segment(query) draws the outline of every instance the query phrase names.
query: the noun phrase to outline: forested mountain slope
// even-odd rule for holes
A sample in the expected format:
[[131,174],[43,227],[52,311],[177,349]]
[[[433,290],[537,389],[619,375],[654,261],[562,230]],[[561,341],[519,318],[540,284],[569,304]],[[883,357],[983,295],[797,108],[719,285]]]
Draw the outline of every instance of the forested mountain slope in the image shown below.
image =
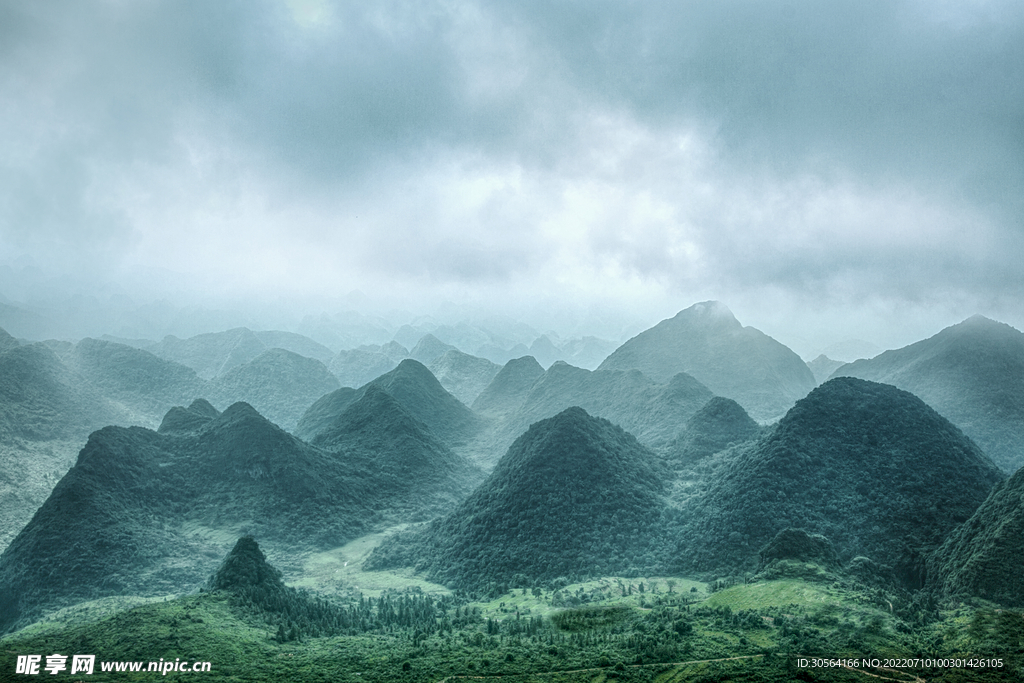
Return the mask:
[[975,444],[947,420],[910,393],[891,386],[850,378],[837,378],[822,385],[791,409],[778,425],[739,454],[701,500],[695,502],[678,550],[678,571],[737,571],[755,566],[757,550],[781,530],[790,527],[824,535],[833,542],[844,562],[859,554],[893,566],[906,584],[918,587],[924,578],[924,559],[958,525],[970,517],[1003,475]]

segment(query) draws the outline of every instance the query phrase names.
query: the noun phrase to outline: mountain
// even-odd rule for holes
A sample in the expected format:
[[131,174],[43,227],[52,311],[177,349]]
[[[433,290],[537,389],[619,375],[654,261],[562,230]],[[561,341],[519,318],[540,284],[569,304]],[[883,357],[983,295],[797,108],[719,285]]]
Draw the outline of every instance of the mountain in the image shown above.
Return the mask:
[[[402,359],[382,351],[380,347],[365,347],[363,348],[340,351],[329,363],[329,369],[337,378],[342,386],[349,387],[359,387],[379,376],[394,369]],[[407,351],[401,358],[408,356]]]
[[313,445],[338,454],[344,462],[357,464],[374,473],[373,499],[389,507],[391,512],[412,520],[419,518],[427,519],[441,512],[446,512],[468,495],[472,484],[478,483],[482,477],[481,473],[465,459],[455,454],[423,423],[414,417],[395,399],[380,386],[371,383],[365,392],[314,438]]
[[279,348],[328,364],[335,354],[330,348],[303,335],[291,332],[272,330],[254,332],[255,336],[261,341],[266,349]]
[[51,349],[42,344],[34,343],[9,348],[0,354],[0,549],[4,549],[46,499],[56,482],[71,466],[90,432],[107,424],[129,419],[123,407],[115,405],[100,394],[83,379],[70,372]]
[[242,536],[236,543],[214,575],[209,579],[209,587],[213,590],[221,590],[237,593],[255,589],[282,593],[286,591],[281,576],[281,572],[269,564],[258,544],[252,536]]
[[713,397],[689,418],[682,433],[669,449],[669,458],[671,462],[682,465],[689,464],[730,447],[750,440],[758,436],[761,430],[757,423],[734,400],[721,397]]
[[572,365],[592,370],[597,368],[618,346],[615,342],[591,336],[571,339],[562,344],[562,349],[566,362]]
[[208,393],[213,402],[223,405],[239,401],[248,402],[272,421],[286,429],[293,430],[303,413],[318,399],[340,387],[339,383],[322,362],[282,349],[270,349],[247,363],[238,366],[211,381]]
[[502,367],[485,359],[470,355],[455,349],[450,349],[430,362],[427,366],[445,389],[467,406],[471,405],[497,374]]
[[124,418],[124,413],[106,400],[86,382],[73,376],[56,355],[46,345],[34,343],[15,347],[0,355],[0,436],[5,444],[12,439],[39,441],[73,438],[84,438],[92,430],[103,424]]
[[442,342],[432,334],[425,334],[409,352],[409,356],[423,364],[427,365],[450,350],[458,350],[453,346]]
[[237,403],[213,418],[208,405],[199,403],[187,409],[211,419],[197,429],[158,433],[142,428],[107,427],[92,434],[75,463],[0,558],[0,632],[33,619],[48,609],[111,595],[150,595],[195,590],[216,567],[211,563],[225,552],[223,538],[256,533],[280,553],[337,546],[388,520],[385,507],[374,509],[371,503],[378,484],[373,471],[302,442],[265,419],[247,404]]
[[529,349],[529,354],[535,358],[543,367],[550,367],[555,361],[564,360],[562,352],[557,348],[547,335],[542,335],[534,340]]
[[575,406],[531,426],[509,449],[486,480],[455,511],[418,532],[393,537],[372,554],[363,567],[418,566],[433,580],[462,589],[504,590],[507,585],[534,585],[561,577],[571,580],[594,575],[632,575],[658,566],[663,548],[663,478],[655,456],[627,432]]
[[175,405],[186,403],[206,393],[206,383],[190,368],[178,363],[162,359],[147,351],[118,343],[87,338],[80,341],[61,355],[65,365],[118,407],[129,417],[124,423],[155,427],[168,409]]
[[235,367],[251,361],[267,350],[265,344],[248,328],[241,327],[222,332],[201,334],[182,340],[170,334],[157,344],[148,349],[159,357],[193,368],[199,376],[205,379],[211,379]]
[[965,432],[1008,474],[1024,465],[1024,334],[1010,326],[976,315],[927,339],[897,350],[887,351],[869,360],[859,360],[839,368],[833,376],[850,376],[894,385],[918,396]]
[[342,387],[316,400],[303,414],[293,431],[298,437],[308,442],[313,441],[317,435],[325,429],[354,402],[363,395],[364,391],[348,387]]
[[757,421],[778,419],[799,399],[815,387],[814,377],[804,362],[787,347],[752,327],[743,327],[723,304],[710,301],[696,304],[625,342],[599,366],[598,370],[623,370],[636,369],[656,381],[665,382],[681,371],[690,374],[717,395],[734,399]]
[[1024,574],[1020,571],[1024,561],[1024,469],[1019,469],[1010,479],[997,485],[968,521],[953,531],[931,559],[929,581],[943,594],[950,596],[975,596],[1000,603],[1006,607],[1024,608]]
[[488,415],[505,415],[520,407],[528,395],[533,385],[545,372],[543,367],[531,356],[524,356],[517,359],[509,360],[500,370],[472,404],[473,410]]
[[811,371],[817,384],[821,384],[825,381],[832,375],[834,371],[843,366],[845,362],[832,359],[822,354],[811,361],[807,361],[807,366]]
[[516,343],[512,347],[507,348],[494,344],[486,344],[481,346],[475,351],[475,355],[485,358],[499,365],[503,365],[513,359],[520,358],[529,354],[529,349],[524,343]]
[[654,382],[636,370],[626,371],[605,370],[589,371],[558,361],[551,366],[531,387],[521,406],[506,420],[506,431],[510,437],[508,443],[535,422],[551,417],[572,406],[579,406],[595,416],[607,419],[636,436],[640,442],[653,447],[665,445],[678,437],[687,420],[712,397],[711,391],[689,375],[681,372],[665,384]]
[[165,415],[157,431],[161,434],[172,434],[183,435],[196,433],[219,416],[220,412],[204,399],[196,399],[187,408],[179,406],[172,407]]
[[310,406],[297,423],[296,433],[311,441],[349,406],[363,396],[370,385],[377,386],[385,390],[414,417],[426,424],[433,433],[449,445],[462,443],[480,428],[482,422],[472,411],[445,390],[431,372],[415,359],[405,359],[394,369],[355,390],[344,387],[322,397]]
[[681,536],[678,571],[736,571],[755,566],[756,550],[788,526],[823,535],[833,543],[843,562],[859,554],[893,566],[906,585],[919,587],[924,576],[923,560],[957,525],[967,520],[1002,476],[998,469],[964,433],[912,394],[887,385],[850,378],[832,379],[798,402],[777,425],[739,454],[688,512],[689,521]]

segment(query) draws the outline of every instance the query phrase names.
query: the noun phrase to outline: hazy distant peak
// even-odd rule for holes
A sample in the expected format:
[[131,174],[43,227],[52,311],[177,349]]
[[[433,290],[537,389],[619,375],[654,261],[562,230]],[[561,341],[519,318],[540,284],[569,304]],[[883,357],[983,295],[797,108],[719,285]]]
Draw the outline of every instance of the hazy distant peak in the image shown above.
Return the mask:
[[404,346],[396,341],[393,340],[388,342],[380,347],[380,352],[390,357],[398,359],[404,358],[409,355],[409,350]]
[[988,318],[980,314],[975,314],[961,322],[946,329],[951,331],[970,332],[982,332],[986,331],[999,332],[1013,332],[1019,334],[1018,330],[1010,325]]
[[446,344],[432,334],[428,333],[421,338],[415,346],[409,353],[411,357],[425,364],[430,362],[442,355],[447,351],[454,348],[452,345]]
[[436,378],[422,362],[412,358],[406,358],[400,362],[396,368],[377,379],[405,377],[415,377],[434,382],[437,382]]
[[718,301],[710,300],[697,303],[679,312],[675,317],[678,319],[701,319],[711,321],[730,321],[740,326],[739,322],[735,317],[731,310],[724,304]]

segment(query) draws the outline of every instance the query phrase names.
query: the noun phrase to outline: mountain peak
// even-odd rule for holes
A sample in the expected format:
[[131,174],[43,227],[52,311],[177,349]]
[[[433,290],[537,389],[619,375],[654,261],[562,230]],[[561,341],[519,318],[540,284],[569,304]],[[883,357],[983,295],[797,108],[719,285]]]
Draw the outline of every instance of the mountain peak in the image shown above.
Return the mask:
[[178,406],[172,407],[165,415],[157,431],[162,434],[185,434],[197,432],[212,421],[219,417],[221,413],[204,399],[196,399],[186,408]]
[[637,369],[655,381],[666,382],[676,373],[687,372],[716,394],[734,399],[755,419],[763,421],[775,420],[816,385],[811,369],[791,349],[753,327],[744,327],[723,304],[712,300],[695,304],[625,342],[602,362],[598,369],[621,370]]
[[[658,525],[664,505],[660,495],[664,487],[655,456],[626,431],[575,406],[534,424],[512,445],[485,482],[450,515],[431,524],[412,542],[422,544],[422,558],[429,575],[451,586],[479,588],[492,582],[503,583],[520,574],[535,580],[615,574],[654,567],[660,561],[652,551],[661,530]],[[403,561],[408,555],[388,556],[389,548],[381,546],[370,565],[378,567]],[[626,547],[609,547],[609,538],[627,538]]]
[[700,571],[742,567],[753,559],[753,549],[769,541],[776,532],[790,526],[829,537],[843,560],[861,554],[876,560],[891,560],[899,576],[911,587],[921,587],[923,554],[942,541],[951,530],[970,516],[1001,476],[995,465],[961,431],[914,395],[892,386],[848,377],[831,379],[798,402],[775,427],[740,453],[727,472],[712,485],[694,514],[684,555]]
[[724,304],[718,301],[710,300],[694,304],[688,308],[680,311],[675,317],[677,319],[700,319],[718,321],[727,321],[739,324],[731,310]]
[[244,535],[237,542],[215,574],[210,580],[210,587],[215,590],[237,591],[248,588],[261,587],[279,589],[284,588],[280,572],[268,563],[264,554],[253,537]]

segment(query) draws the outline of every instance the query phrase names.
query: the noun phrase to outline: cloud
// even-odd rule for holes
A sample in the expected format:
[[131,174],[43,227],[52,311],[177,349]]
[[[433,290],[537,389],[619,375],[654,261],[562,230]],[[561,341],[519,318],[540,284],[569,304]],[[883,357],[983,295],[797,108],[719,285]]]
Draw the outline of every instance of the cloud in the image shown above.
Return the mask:
[[117,278],[140,269],[166,269],[202,292],[307,293],[371,288],[439,297],[461,292],[526,299],[555,291],[623,306],[638,298],[675,305],[706,294],[754,299],[769,288],[801,301],[816,296],[840,305],[875,297],[928,305],[940,299],[983,303],[1023,294],[1024,228],[1024,8],[1013,2],[622,2],[332,2],[321,0],[210,3],[147,1],[0,5],[0,117],[7,141],[0,157],[0,246],[58,270]]

